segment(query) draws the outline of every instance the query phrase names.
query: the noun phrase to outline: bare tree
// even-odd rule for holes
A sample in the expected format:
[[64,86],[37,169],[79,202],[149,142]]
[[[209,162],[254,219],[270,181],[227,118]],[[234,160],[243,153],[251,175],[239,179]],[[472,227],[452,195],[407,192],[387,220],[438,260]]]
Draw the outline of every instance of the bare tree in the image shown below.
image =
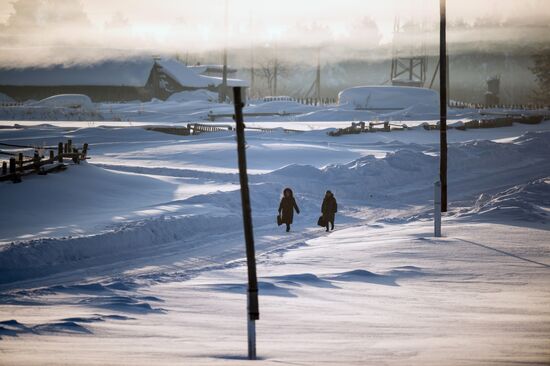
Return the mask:
[[283,77],[287,77],[289,73],[289,69],[288,65],[275,57],[270,57],[258,62],[258,67],[254,70],[256,75],[264,79],[267,87],[267,93],[272,95],[276,95],[278,91],[278,85],[279,79]]
[[535,92],[535,97],[538,102],[545,103],[550,103],[550,49],[545,49],[536,54],[532,56],[533,63],[534,65],[529,69],[535,74],[538,88]]

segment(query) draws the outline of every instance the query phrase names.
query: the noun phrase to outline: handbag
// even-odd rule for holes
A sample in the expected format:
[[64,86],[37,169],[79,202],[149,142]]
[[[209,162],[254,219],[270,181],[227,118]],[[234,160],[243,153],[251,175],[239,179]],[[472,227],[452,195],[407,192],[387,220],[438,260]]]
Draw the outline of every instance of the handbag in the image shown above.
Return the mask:
[[278,226],[282,225],[283,221],[282,223],[282,218],[280,214],[278,215],[277,216],[277,222]]
[[321,215],[318,220],[317,223],[318,226],[325,227],[326,225],[326,224],[325,220],[324,220],[322,215]]

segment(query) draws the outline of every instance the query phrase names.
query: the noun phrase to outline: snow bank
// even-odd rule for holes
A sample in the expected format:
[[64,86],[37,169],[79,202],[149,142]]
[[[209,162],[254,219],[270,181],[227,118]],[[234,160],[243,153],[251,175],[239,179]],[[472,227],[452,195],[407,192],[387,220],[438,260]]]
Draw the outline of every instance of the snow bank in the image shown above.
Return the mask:
[[462,210],[457,216],[462,217],[477,216],[492,219],[498,219],[499,222],[507,222],[519,220],[530,222],[548,223],[550,218],[550,175],[549,177],[538,179],[525,184],[518,185],[493,195],[485,194],[481,194],[471,209]]
[[[206,243],[211,236],[241,232],[240,197],[238,190],[199,194],[183,200],[173,200],[176,186],[166,187],[178,175],[165,168],[158,170],[141,168],[145,174],[175,175],[154,181],[147,177],[117,174],[99,168],[89,169],[82,165],[59,175],[49,175],[42,181],[52,183],[50,188],[38,184],[39,178],[5,188],[36,190],[34,204],[55,196],[62,213],[67,205],[93,203],[97,208],[104,205],[111,217],[121,214],[112,206],[133,207],[140,211],[161,211],[162,206],[141,207],[150,202],[160,202],[176,211],[165,210],[146,219],[140,217],[131,222],[122,222],[93,235],[80,235],[76,232],[70,237],[29,240],[21,239],[0,249],[0,281],[7,282],[126,258],[143,257],[162,250],[169,250],[171,245],[181,248],[192,247],[196,239]],[[299,221],[314,225],[319,208],[319,199],[327,189],[331,189],[342,204],[382,206],[391,210],[407,206],[425,207],[433,196],[433,183],[438,177],[438,158],[429,147],[412,144],[403,144],[394,152],[390,152],[382,158],[367,155],[343,164],[332,164],[320,169],[310,165],[293,164],[265,174],[250,175],[254,226],[272,225],[282,188],[288,186],[293,188],[302,211]],[[450,200],[456,202],[457,198],[471,199],[496,188],[507,189],[512,185],[523,184],[528,180],[534,181],[550,169],[550,132],[527,133],[511,143],[480,141],[453,144],[449,145],[449,168]],[[519,207],[520,213],[511,217],[542,220],[548,207],[548,178],[525,187],[519,187],[487,199],[479,199],[472,213],[495,213],[495,207]],[[236,174],[195,173],[189,169],[180,171],[181,175],[196,179],[202,175],[212,181],[237,182]],[[214,147],[203,140],[202,145],[190,145],[188,150],[175,151],[177,144],[165,147],[176,160],[190,151],[203,149],[203,153],[211,159],[218,156],[207,150]],[[14,189],[4,190],[4,202],[11,208],[8,197],[21,197]],[[21,212],[14,217],[42,215],[43,209],[36,212]],[[71,186],[83,201],[71,201]],[[83,173],[79,184],[69,184],[77,173]],[[59,193],[59,179],[64,181],[66,189]],[[530,210],[536,213],[536,218],[526,216]],[[274,135],[274,139],[281,145],[281,136]],[[301,145],[307,140],[307,135],[301,135]],[[120,199],[109,206],[106,201]],[[96,179],[85,174],[97,173]],[[254,156],[254,145],[248,152]],[[3,222],[11,222],[7,214]],[[225,145],[215,140],[215,146]],[[157,155],[161,149],[153,147]],[[163,191],[165,195],[155,199]],[[269,161],[267,154],[262,160]]]
[[230,217],[224,216],[218,217],[200,215],[196,216],[171,217],[166,216],[129,223],[112,230],[108,230],[95,235],[75,237],[53,238],[47,238],[35,240],[25,243],[16,243],[4,246],[0,250],[0,284],[8,283],[22,279],[38,277],[48,274],[101,264],[107,264],[123,259],[135,258],[152,255],[170,243],[177,242],[177,246],[181,249],[181,244],[193,247],[193,239],[197,239],[205,234],[196,228],[216,227],[217,229],[226,231],[239,226],[242,221],[236,216]]
[[297,113],[305,113],[309,111],[313,111],[319,108],[314,106],[309,106],[298,103],[294,101],[270,101],[250,105],[245,108],[245,113],[272,113],[276,114]]
[[418,105],[434,106],[437,107],[439,102],[439,95],[436,91],[426,88],[408,87],[386,86],[361,86],[346,89],[338,94],[339,104],[352,106],[356,109],[379,110],[399,110]]
[[214,102],[218,102],[218,93],[213,92],[206,90],[196,90],[194,91],[184,91],[175,93],[170,96],[167,100],[167,102],[176,102],[201,101]]
[[[270,182],[277,182],[294,187],[296,191],[304,191],[319,195],[326,189],[334,190],[338,197],[356,200],[370,199],[372,195],[388,197],[404,202],[431,198],[433,194],[433,183],[438,179],[438,170],[439,158],[430,151],[423,151],[422,147],[412,144],[405,144],[398,150],[387,154],[385,158],[377,158],[372,155],[365,156],[345,164],[332,164],[322,169],[295,164],[274,171],[268,174]],[[457,188],[450,192],[452,199],[473,194],[477,194],[481,191],[497,187],[505,182],[513,182],[530,176],[539,177],[543,169],[548,169],[547,156],[550,156],[550,132],[527,133],[513,143],[498,143],[490,141],[474,141],[449,145],[448,152],[449,166],[448,170],[450,183]]]
[[80,109],[88,111],[92,111],[95,110],[94,105],[89,97],[85,95],[81,94],[62,94],[58,95],[55,95],[41,100],[32,104],[32,106],[44,107],[53,108],[67,108]]

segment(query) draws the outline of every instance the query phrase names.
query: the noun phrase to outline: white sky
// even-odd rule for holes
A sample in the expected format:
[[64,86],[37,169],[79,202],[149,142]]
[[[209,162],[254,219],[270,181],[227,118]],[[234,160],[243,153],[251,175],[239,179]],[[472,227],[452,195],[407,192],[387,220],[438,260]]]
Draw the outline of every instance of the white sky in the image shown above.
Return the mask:
[[[35,50],[35,58],[46,57],[62,59],[64,54],[78,54],[76,49],[80,47],[125,50],[157,50],[161,52],[180,52],[187,50],[217,49],[225,43],[224,24],[224,0],[0,0],[0,24],[6,24],[0,31],[0,62],[5,64],[21,58],[24,51]],[[263,45],[275,42],[296,45],[318,43],[345,43],[349,45],[388,43],[392,41],[392,30],[395,17],[433,23],[438,20],[439,0],[227,0],[229,4],[229,33],[226,38],[230,45],[244,47],[253,43]],[[546,39],[549,28],[544,30],[530,28],[531,23],[550,24],[550,0],[447,0],[448,18],[449,22],[463,19],[470,22],[476,19],[491,19],[499,21],[511,18],[522,21],[524,28],[510,30],[510,36],[517,37],[524,29]],[[381,38],[361,28],[359,24],[366,17],[374,20]],[[509,36],[500,29],[496,32],[479,32],[480,37],[505,38]],[[14,15],[16,2],[21,10]],[[474,32],[467,37],[477,37]]]

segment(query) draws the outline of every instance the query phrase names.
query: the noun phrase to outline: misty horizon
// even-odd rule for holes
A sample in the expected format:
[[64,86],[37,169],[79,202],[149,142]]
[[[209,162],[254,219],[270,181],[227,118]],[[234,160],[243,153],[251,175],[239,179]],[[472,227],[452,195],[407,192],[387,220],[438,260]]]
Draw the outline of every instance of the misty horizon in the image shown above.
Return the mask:
[[[335,7],[308,1],[286,6],[263,1],[229,0],[227,12],[227,32],[225,32],[225,2],[212,0],[197,4],[193,2],[167,0],[158,2],[152,7],[145,1],[108,3],[104,1],[38,0],[18,0],[0,4],[0,35],[1,47],[0,66],[6,68],[97,63],[104,60],[149,57],[155,54],[199,59],[203,55],[212,54],[226,47],[234,54],[277,52],[289,62],[308,63],[308,49],[321,49],[326,63],[350,60],[382,60],[388,58],[396,47],[402,51],[422,47],[427,56],[437,54],[438,30],[438,1],[430,0],[415,1],[395,0],[379,5],[372,2],[344,0]],[[510,54],[534,52],[550,44],[550,4],[542,0],[516,1],[468,1],[474,6],[464,6],[464,1],[448,0],[448,38],[450,54],[506,52]],[[398,37],[394,35],[396,17],[401,25]],[[240,60],[237,66],[247,66],[244,56],[235,56]]]

